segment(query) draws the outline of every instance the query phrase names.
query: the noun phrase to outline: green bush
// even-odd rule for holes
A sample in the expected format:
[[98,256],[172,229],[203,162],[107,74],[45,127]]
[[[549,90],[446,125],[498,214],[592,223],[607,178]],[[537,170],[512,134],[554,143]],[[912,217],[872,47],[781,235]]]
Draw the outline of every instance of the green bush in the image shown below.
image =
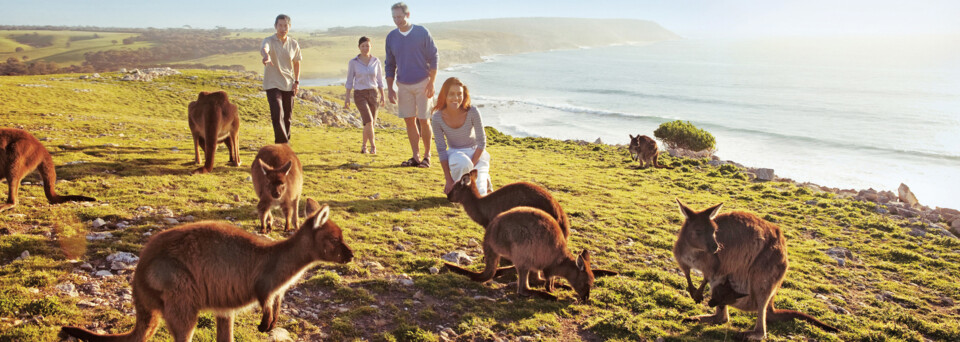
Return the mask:
[[677,120],[676,121],[668,122],[661,124],[654,132],[655,137],[671,148],[681,148],[693,151],[701,151],[715,148],[715,139],[712,134],[704,130],[698,128],[689,122]]

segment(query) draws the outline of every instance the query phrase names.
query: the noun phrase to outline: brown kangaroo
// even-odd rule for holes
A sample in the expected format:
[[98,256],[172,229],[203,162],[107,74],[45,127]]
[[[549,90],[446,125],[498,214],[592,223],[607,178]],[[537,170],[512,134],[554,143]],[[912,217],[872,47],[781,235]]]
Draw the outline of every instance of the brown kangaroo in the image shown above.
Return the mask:
[[567,242],[557,221],[547,213],[540,209],[520,206],[509,210],[495,217],[487,228],[483,242],[484,256],[486,260],[486,267],[482,273],[466,272],[472,280],[480,282],[488,281],[494,277],[501,257],[506,257],[513,261],[518,273],[518,293],[523,296],[536,295],[544,299],[556,300],[556,296],[529,288],[529,278],[533,272],[541,271],[547,280],[547,292],[553,292],[553,277],[558,276],[567,279],[576,291],[581,302],[588,302],[590,290],[594,282],[594,275],[591,270],[589,253],[585,250],[576,258],[567,250]]
[[10,128],[0,128],[0,177],[5,178],[8,183],[9,190],[7,202],[0,205],[0,212],[13,208],[18,204],[18,192],[21,182],[26,175],[38,168],[42,179],[45,195],[51,205],[72,201],[96,201],[95,197],[58,195],[55,190],[56,177],[55,166],[49,152],[35,137],[25,130]]
[[[678,200],[679,208],[686,218],[674,247],[675,258],[686,277],[691,296],[702,296],[703,287],[709,281],[712,288],[722,288],[725,281],[735,293],[747,293],[744,297],[735,299],[729,305],[741,310],[759,312],[754,330],[742,334],[742,338],[758,340],[766,338],[766,320],[803,319],[829,332],[837,332],[837,329],[799,311],[774,309],[774,298],[783,281],[788,267],[786,240],[779,227],[752,214],[738,211],[718,215],[722,203],[701,212],[695,212]],[[722,324],[728,321],[727,305],[720,299],[715,314],[691,317],[684,321],[696,321],[712,324]],[[701,270],[704,277],[699,289],[694,288],[690,276],[690,268]]]
[[260,232],[265,234],[271,232],[273,221],[271,210],[279,206],[285,216],[285,232],[297,226],[299,201],[302,192],[303,174],[301,162],[288,144],[274,144],[261,147],[251,167],[251,175],[254,187],[259,199],[257,207],[260,223]]
[[[566,214],[560,205],[547,190],[535,184],[524,182],[519,182],[506,185],[484,196],[480,195],[476,185],[477,171],[473,170],[461,177],[460,181],[455,184],[447,196],[451,202],[461,203],[469,217],[477,223],[486,228],[493,219],[502,213],[515,207],[524,206],[536,208],[544,211],[557,221],[565,240],[569,238],[570,222]],[[475,273],[455,265],[447,264],[448,268],[455,273],[468,275]],[[613,270],[593,270],[595,276],[609,276],[619,274]],[[512,265],[498,269],[495,278],[507,274],[513,269]]]
[[228,94],[222,90],[217,92],[200,92],[196,101],[191,102],[188,106],[188,116],[189,126],[193,136],[195,151],[195,163],[200,165],[200,148],[204,150],[204,165],[191,173],[195,174],[212,172],[215,153],[220,142],[225,143],[229,151],[229,166],[240,166],[238,133],[240,123],[237,106],[230,103]]
[[314,199],[307,199],[308,218],[296,233],[288,239],[276,242],[269,241],[225,223],[203,222],[188,224],[164,231],[154,236],[142,249],[132,283],[136,322],[132,330],[123,334],[101,335],[79,327],[63,327],[61,333],[89,341],[147,341],[158,328],[158,313],[166,321],[168,329],[177,342],[191,341],[200,310],[211,310],[217,314],[217,341],[233,341],[233,312],[257,301],[261,307],[263,314],[258,330],[264,332],[272,330],[278,321],[279,309],[286,289],[297,281],[310,266],[319,261],[346,263],[353,258],[352,250],[344,243],[340,227],[329,219],[329,207],[325,205],[321,208]]
[[652,165],[656,168],[671,168],[660,164],[659,165],[658,158],[660,152],[656,143],[655,140],[645,135],[636,135],[638,136],[629,135],[631,139],[628,149],[631,154],[632,159],[639,161],[641,168],[646,168],[648,163]]

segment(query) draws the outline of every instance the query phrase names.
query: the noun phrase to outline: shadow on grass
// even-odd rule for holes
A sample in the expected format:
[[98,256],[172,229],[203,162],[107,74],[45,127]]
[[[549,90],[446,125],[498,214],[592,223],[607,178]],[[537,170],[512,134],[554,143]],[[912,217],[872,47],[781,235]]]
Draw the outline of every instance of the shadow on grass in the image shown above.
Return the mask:
[[411,211],[409,210],[418,211],[424,209],[453,205],[444,197],[434,196],[436,197],[427,197],[414,200],[404,199],[389,199],[367,200],[339,201],[326,202],[332,207],[345,209],[349,212],[355,213],[392,212]]

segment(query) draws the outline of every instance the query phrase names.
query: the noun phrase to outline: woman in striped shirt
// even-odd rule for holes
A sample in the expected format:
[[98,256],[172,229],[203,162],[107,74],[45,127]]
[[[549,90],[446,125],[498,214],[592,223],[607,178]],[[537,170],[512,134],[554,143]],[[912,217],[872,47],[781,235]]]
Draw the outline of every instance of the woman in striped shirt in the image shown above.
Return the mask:
[[480,194],[485,194],[493,191],[489,173],[489,166],[490,156],[485,149],[486,139],[481,117],[477,107],[471,105],[471,101],[468,89],[459,79],[452,77],[445,81],[439,92],[434,109],[432,126],[439,157],[446,181],[444,190],[447,194],[456,182],[465,174],[474,169],[478,171],[476,185]]
[[371,42],[368,37],[361,37],[358,44],[360,53],[348,62],[348,73],[346,82],[345,109],[349,109],[351,101],[351,92],[353,92],[353,98],[360,113],[363,124],[363,139],[361,153],[367,153],[367,142],[371,143],[369,153],[376,154],[376,147],[374,137],[374,128],[376,120],[378,106],[384,106],[384,99],[383,90],[385,85],[383,69],[380,60],[370,54]]

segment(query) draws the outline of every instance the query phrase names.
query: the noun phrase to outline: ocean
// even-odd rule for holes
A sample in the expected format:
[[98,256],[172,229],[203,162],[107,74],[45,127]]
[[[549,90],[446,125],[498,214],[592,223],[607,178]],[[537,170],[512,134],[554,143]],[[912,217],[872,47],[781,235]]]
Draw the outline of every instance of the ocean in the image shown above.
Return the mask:
[[469,88],[475,103],[480,105],[484,123],[513,136],[534,136],[627,144],[630,133],[653,136],[653,132],[663,121],[686,120],[716,136],[718,157],[753,167],[773,168],[777,176],[831,187],[896,191],[901,182],[909,186],[922,204],[960,209],[960,36],[926,36],[922,37],[745,39],[737,40],[688,40],[487,57],[484,63],[456,66],[438,72],[437,88],[448,77],[459,77]]

